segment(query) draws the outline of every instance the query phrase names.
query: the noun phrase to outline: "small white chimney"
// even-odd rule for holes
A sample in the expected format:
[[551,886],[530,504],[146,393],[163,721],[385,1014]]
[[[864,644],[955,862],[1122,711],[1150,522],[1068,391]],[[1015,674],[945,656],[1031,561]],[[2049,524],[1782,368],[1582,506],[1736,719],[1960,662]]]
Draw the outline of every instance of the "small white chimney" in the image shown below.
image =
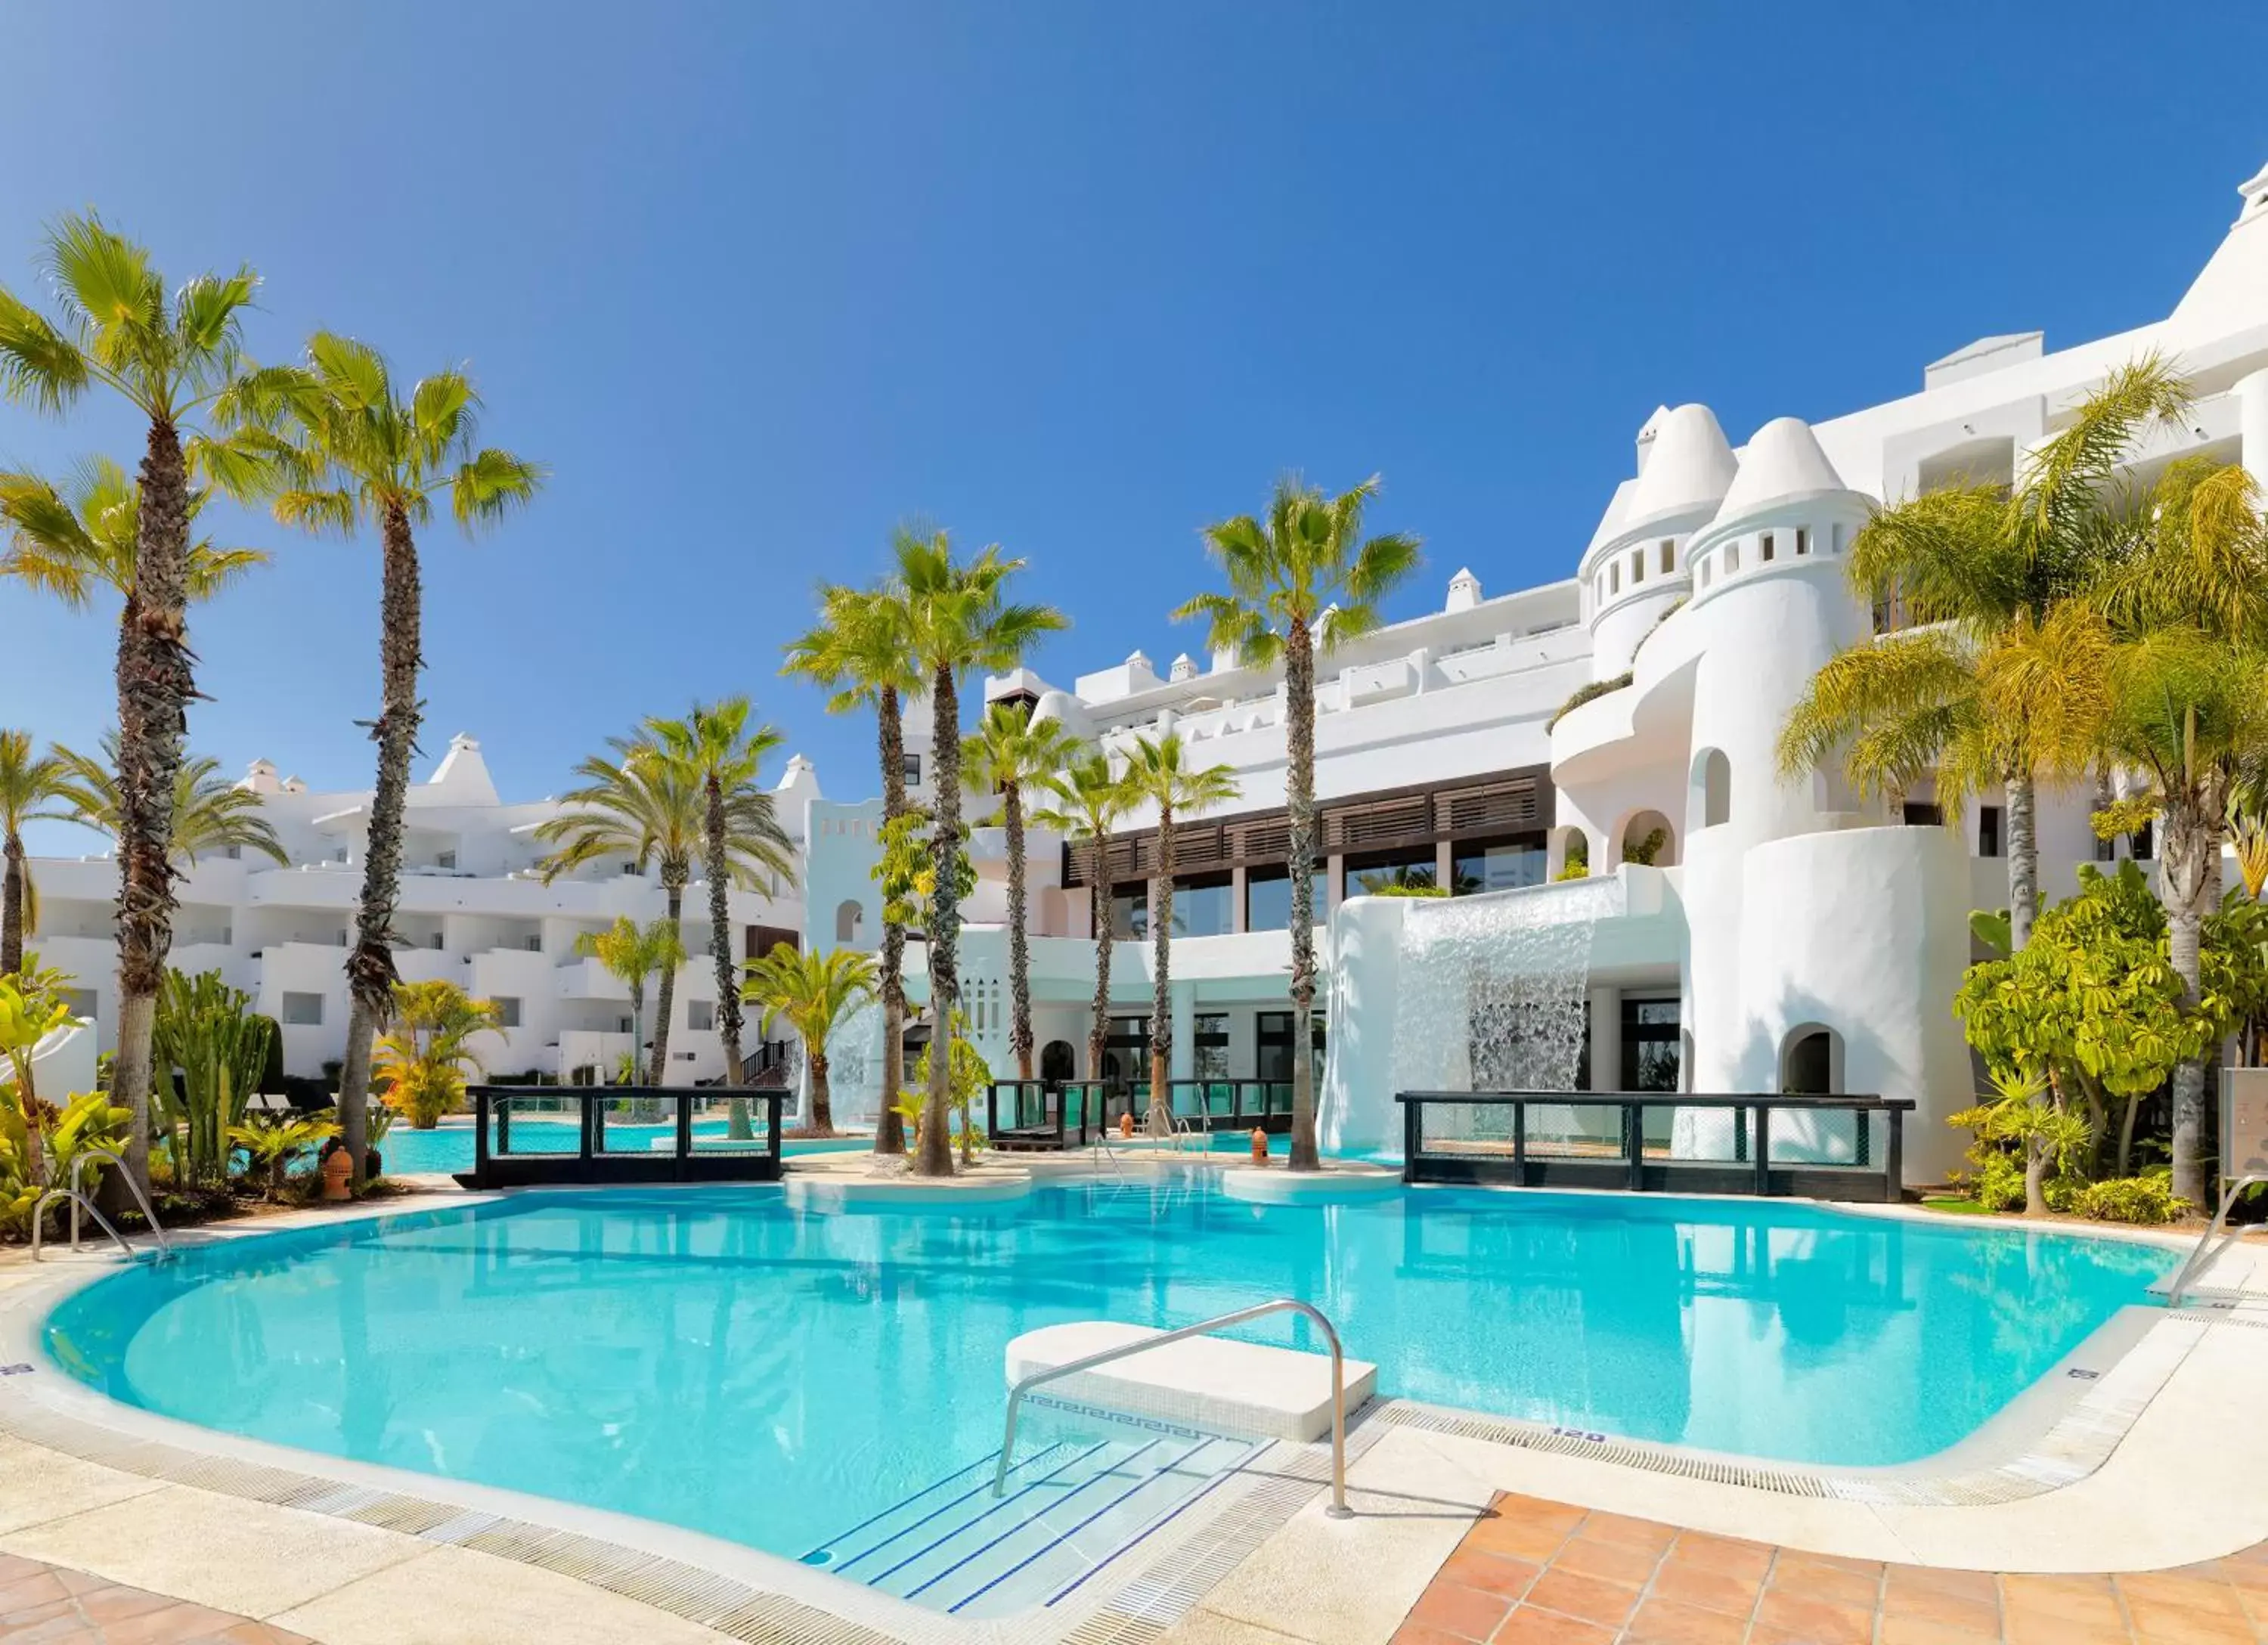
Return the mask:
[[1453,612],[1471,609],[1481,602],[1483,596],[1482,586],[1469,568],[1461,568],[1450,582],[1444,610]]

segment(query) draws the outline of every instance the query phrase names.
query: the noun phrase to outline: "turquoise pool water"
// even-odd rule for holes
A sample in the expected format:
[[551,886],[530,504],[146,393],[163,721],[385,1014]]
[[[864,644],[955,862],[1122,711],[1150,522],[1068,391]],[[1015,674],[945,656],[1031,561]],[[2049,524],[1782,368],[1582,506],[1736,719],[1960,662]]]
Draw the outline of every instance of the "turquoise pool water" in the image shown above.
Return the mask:
[[[1278,1295],[1313,1299],[1339,1323],[1351,1354],[1380,1362],[1381,1391],[1607,1434],[1819,1464],[1890,1464],[1926,1457],[1969,1435],[2170,1267],[2171,1253],[2131,1243],[1864,1217],[1799,1205],[1426,1191],[1334,1208],[1259,1207],[1223,1196],[1191,1183],[1052,1186],[997,1213],[797,1211],[777,1187],[555,1193],[187,1249],[173,1265],[123,1270],[66,1299],[47,1323],[47,1350],[66,1372],[131,1405],[291,1446],[589,1503],[712,1533],[795,1558],[998,1446],[1005,1345],[1025,1330],[1084,1317],[1172,1325]],[[1255,1339],[1307,1343],[1301,1323],[1264,1322]]]

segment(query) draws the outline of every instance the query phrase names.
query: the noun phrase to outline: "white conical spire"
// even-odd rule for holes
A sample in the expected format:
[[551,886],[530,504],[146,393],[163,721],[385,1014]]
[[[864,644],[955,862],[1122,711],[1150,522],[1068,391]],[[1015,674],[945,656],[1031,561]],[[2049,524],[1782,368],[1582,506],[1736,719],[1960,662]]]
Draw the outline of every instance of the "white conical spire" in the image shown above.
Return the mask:
[[1737,465],[1719,422],[1707,406],[1690,403],[1675,408],[1648,424],[1654,431],[1650,450],[1624,510],[1624,531],[1716,505],[1736,477]]
[[1758,430],[1743,450],[1737,476],[1722,501],[1712,524],[1713,529],[1793,498],[1845,490],[1845,484],[1807,424],[1793,417],[1776,418]]

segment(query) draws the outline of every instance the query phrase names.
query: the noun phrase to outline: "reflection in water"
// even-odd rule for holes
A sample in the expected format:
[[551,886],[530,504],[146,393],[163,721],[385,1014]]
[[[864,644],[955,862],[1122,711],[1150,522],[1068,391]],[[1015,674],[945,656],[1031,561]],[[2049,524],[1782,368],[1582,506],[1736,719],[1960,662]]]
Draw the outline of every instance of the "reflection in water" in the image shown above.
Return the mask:
[[[998,1443],[1004,1347],[1020,1332],[1073,1318],[1179,1324],[1277,1295],[1314,1299],[1338,1321],[1351,1354],[1378,1361],[1386,1392],[1594,1431],[1777,1457],[1851,1464],[1906,1461],[1962,1438],[2164,1270],[2150,1247],[1992,1230],[1949,1230],[1797,1206],[1427,1191],[1366,1206],[1263,1208],[1211,1194],[1202,1176],[1148,1187],[1105,1184],[1042,1191],[1024,1208],[883,1214],[792,1211],[773,1188],[556,1195],[187,1250],[177,1264],[123,1272],[70,1299],[50,1323],[49,1348],[65,1369],[125,1400],[190,1420],[339,1455],[563,1497],[685,1525],[791,1554],[985,1456]],[[1256,1322],[1253,1339],[1314,1346],[1304,1320]]]

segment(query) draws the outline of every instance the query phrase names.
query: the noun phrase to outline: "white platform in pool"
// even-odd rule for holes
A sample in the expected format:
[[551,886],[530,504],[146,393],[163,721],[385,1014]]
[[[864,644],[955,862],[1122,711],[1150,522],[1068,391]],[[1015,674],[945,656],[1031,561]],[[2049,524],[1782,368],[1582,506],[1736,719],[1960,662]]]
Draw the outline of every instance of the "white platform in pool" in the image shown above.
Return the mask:
[[[1043,1385],[1040,1392],[1099,1407],[1215,1429],[1303,1442],[1317,1441],[1329,1433],[1331,1390],[1329,1355],[1211,1337],[1186,1339]],[[1007,1383],[1126,1344],[1165,1334],[1158,1329],[1105,1321],[1085,1321],[1047,1327],[1016,1337],[1005,1348]],[[1350,1413],[1373,1395],[1378,1368],[1350,1357],[1344,1361],[1345,1405]]]

